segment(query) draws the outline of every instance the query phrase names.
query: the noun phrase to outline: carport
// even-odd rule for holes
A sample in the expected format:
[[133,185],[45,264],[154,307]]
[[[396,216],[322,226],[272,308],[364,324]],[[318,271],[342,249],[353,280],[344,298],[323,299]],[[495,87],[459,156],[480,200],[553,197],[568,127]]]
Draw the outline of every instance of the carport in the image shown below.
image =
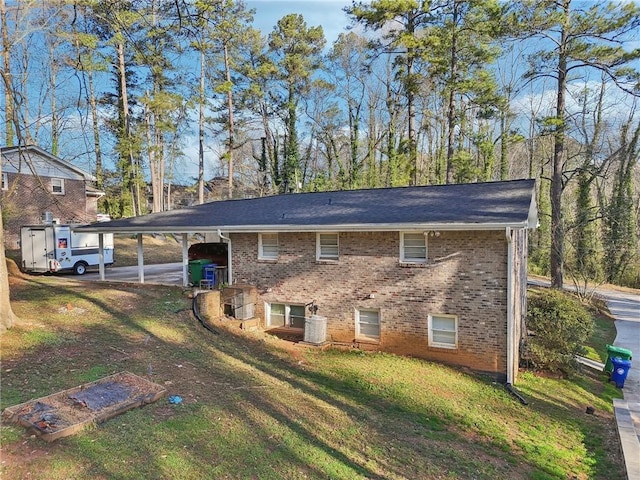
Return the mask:
[[[189,283],[189,237],[196,234],[205,234],[205,236],[214,236],[220,241],[227,244],[227,282],[232,284],[231,247],[231,241],[219,228],[202,226],[185,229],[186,226],[166,224],[163,218],[158,218],[161,214],[151,214],[145,216],[106,222],[100,222],[76,228],[76,230],[83,232],[97,233],[99,240],[99,277],[101,281],[108,280],[104,260],[104,234],[124,234],[135,235],[137,239],[137,277],[139,283],[145,283],[144,264],[144,245],[143,238],[145,234],[151,235],[160,234],[180,236],[182,246],[182,285],[186,287]],[[186,223],[188,212],[181,210],[185,215],[181,223]],[[166,214],[172,214],[171,218],[177,218],[176,212],[162,212]]]

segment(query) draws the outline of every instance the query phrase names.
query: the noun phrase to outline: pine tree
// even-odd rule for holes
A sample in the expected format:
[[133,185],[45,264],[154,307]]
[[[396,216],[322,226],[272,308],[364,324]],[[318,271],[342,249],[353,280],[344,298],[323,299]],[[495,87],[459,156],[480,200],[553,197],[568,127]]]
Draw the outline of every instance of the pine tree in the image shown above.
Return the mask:
[[540,49],[531,56],[531,66],[528,74],[531,79],[552,76],[556,81],[555,117],[548,119],[548,125],[553,129],[554,147],[550,187],[551,209],[551,241],[550,262],[552,285],[558,289],[563,286],[565,227],[562,216],[562,204],[563,192],[566,185],[563,177],[566,164],[567,115],[566,100],[570,76],[584,70],[597,69],[622,89],[632,94],[634,89],[633,78],[636,73],[630,67],[635,59],[640,58],[640,48],[629,52],[624,45],[624,40],[640,27],[640,6],[632,2],[624,3],[595,3],[573,9],[572,0],[524,0],[514,4],[510,24],[517,28],[516,34],[527,39],[538,38]]
[[297,14],[289,14],[279,20],[273,31],[269,36],[269,46],[273,64],[276,70],[276,78],[282,89],[281,103],[284,113],[285,140],[284,145],[284,162],[282,171],[284,192],[291,191],[296,191],[303,182],[303,178],[300,160],[298,125],[298,109],[303,97],[309,90],[314,72],[320,68],[322,64],[321,52],[325,44],[324,34],[322,27],[307,27],[303,17]]

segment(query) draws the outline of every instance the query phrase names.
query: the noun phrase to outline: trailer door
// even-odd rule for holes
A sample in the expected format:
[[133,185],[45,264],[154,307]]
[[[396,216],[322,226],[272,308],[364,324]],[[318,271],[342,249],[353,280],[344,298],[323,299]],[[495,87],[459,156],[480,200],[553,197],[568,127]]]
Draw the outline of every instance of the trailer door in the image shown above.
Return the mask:
[[52,228],[23,227],[21,230],[21,248],[23,267],[26,271],[44,272],[49,271],[49,260],[55,258],[54,234]]

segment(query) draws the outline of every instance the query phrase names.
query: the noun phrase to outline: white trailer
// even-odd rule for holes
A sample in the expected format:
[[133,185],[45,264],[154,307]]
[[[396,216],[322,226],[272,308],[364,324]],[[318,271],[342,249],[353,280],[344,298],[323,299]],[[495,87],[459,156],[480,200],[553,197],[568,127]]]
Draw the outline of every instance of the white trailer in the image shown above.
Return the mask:
[[[75,232],[72,225],[49,224],[21,227],[21,246],[22,270],[26,272],[47,272],[72,271],[76,274],[81,275],[85,273],[88,267],[99,265],[99,236],[95,233],[87,233]],[[103,252],[105,265],[111,265],[114,261],[114,251],[113,234],[103,234]]]

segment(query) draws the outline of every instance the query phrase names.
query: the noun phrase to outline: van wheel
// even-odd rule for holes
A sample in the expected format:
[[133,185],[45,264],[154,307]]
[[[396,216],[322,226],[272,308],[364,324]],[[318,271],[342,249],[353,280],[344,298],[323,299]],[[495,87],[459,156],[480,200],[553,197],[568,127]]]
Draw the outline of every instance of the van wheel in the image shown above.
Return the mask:
[[77,275],[84,275],[86,272],[87,268],[87,264],[83,262],[77,262],[74,266],[74,273]]

